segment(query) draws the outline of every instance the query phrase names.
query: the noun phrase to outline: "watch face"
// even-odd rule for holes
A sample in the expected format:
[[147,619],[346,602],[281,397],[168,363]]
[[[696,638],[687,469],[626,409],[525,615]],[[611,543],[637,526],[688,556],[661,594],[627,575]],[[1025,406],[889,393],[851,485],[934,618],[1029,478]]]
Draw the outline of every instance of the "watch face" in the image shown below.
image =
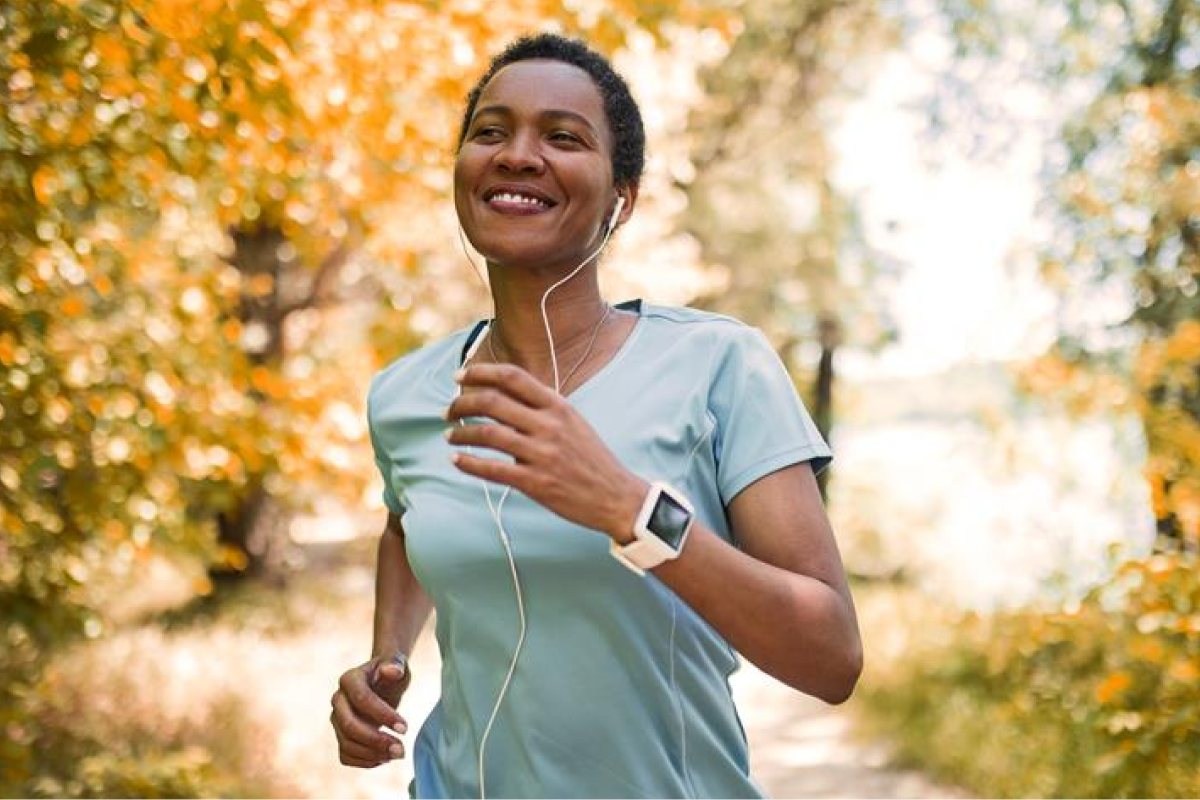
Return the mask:
[[678,550],[692,518],[692,514],[666,492],[660,492],[658,499],[647,523],[646,527],[673,550]]

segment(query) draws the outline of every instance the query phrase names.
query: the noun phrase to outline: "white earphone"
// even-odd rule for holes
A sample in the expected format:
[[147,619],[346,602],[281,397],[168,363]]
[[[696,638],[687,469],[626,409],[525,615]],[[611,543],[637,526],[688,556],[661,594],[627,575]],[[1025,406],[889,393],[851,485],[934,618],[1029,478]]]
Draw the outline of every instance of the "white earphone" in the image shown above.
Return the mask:
[[626,201],[624,195],[618,195],[616,203],[607,225],[606,234],[606,238],[610,235],[615,228],[618,222],[620,213]]
[[[516,595],[519,620],[519,635],[508,670],[480,740],[478,755],[478,775],[481,800],[486,800],[485,778],[484,769],[486,744],[501,705],[512,679],[526,637],[526,620],[522,591],[512,551],[510,538],[504,527],[501,515],[503,505],[512,487],[505,487],[497,503],[493,504],[487,482],[480,479],[484,494],[508,561]],[[551,292],[572,278],[586,265],[598,257],[607,244],[616,226],[626,201],[624,196],[618,195],[614,208],[607,222],[602,240],[597,249],[566,276],[548,288],[543,295],[540,306],[549,345],[556,393],[561,393],[558,365],[546,309],[546,300]],[[488,321],[476,336],[463,359],[464,365],[470,361],[489,332],[492,324]],[[474,269],[474,263],[466,249],[461,226],[459,234],[464,253]],[[461,387],[457,385],[456,394],[461,392]],[[459,424],[466,424],[461,419]]]

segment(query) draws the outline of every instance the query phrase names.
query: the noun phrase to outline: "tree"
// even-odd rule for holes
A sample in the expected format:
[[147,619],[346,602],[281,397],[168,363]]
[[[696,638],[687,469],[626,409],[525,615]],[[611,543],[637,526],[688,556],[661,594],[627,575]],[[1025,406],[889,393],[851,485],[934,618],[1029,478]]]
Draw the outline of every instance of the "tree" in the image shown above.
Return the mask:
[[[1098,288],[1130,297],[1128,316],[1103,329],[1087,317],[1065,322],[1056,349],[1026,374],[1031,387],[1045,391],[1074,390],[1102,403],[1123,404],[1140,414],[1150,453],[1146,466],[1161,545],[1200,547],[1200,265],[1200,81],[1196,45],[1200,38],[1200,8],[1186,0],[1078,0],[1058,3],[946,3],[941,7],[954,35],[959,58],[1007,68],[1044,87],[1060,104],[1062,117],[1046,172],[1055,233],[1042,251],[1042,274],[1052,285],[1089,303]],[[958,93],[959,108],[978,108],[980,94]]]
[[371,276],[351,265],[387,263],[418,270],[431,210],[445,200],[447,169],[459,105],[484,56],[519,30],[553,25],[613,47],[630,26],[655,26],[689,5],[624,3],[604,9],[549,0],[506,0],[481,14],[470,0],[437,4],[374,0],[51,0],[0,5],[0,531],[0,727],[6,780],[16,781],[37,733],[20,724],[21,701],[48,650],[78,635],[103,631],[101,601],[92,590],[96,573],[122,569],[153,552],[180,552],[239,572],[252,571],[270,555],[271,536],[254,537],[307,482],[360,498],[367,476],[351,471],[350,449],[363,439],[359,376],[375,367],[377,356],[343,341],[348,316],[334,306],[355,300],[354,312],[391,323],[390,355],[416,342],[405,312],[378,302]]
[[777,346],[785,362],[794,365],[794,350],[802,341],[817,342],[820,352],[813,394],[814,419],[827,437],[832,425],[834,355],[844,338],[860,346],[878,345],[893,335],[893,327],[872,280],[897,265],[866,242],[853,201],[838,192],[831,182],[832,158],[826,132],[833,105],[848,95],[857,69],[861,70],[871,54],[888,41],[887,27],[873,2],[751,0],[743,7],[743,28],[724,59],[708,68],[702,77],[708,101],[693,114],[695,178],[686,186],[690,203],[685,226],[701,243],[705,259],[727,267],[728,281],[722,292],[697,302],[758,323]]

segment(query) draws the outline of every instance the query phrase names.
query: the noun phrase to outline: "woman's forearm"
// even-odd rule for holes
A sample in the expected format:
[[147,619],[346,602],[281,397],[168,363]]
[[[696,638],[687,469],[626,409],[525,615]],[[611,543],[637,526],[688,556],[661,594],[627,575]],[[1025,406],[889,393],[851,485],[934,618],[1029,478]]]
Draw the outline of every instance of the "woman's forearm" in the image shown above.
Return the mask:
[[378,547],[375,594],[374,629],[372,656],[390,655],[398,651],[409,655],[430,613],[432,604],[411,570],[404,544],[404,534],[398,517],[389,513],[387,528],[382,534]]
[[[862,670],[862,649],[853,602],[811,469],[805,464],[770,474],[742,491],[728,508],[729,522],[742,547],[732,546],[697,519],[679,557],[653,568],[653,573],[751,662],[785,684],[834,704],[850,696]],[[632,475],[624,500],[613,503],[613,524],[606,530],[615,541],[626,545],[633,537],[633,522],[648,487],[645,481]]]
[[849,698],[861,671],[862,655],[853,608],[848,599],[829,585],[809,576],[796,574],[758,560],[729,545],[698,521],[680,558],[657,566],[653,572],[752,663],[785,684],[834,704]]

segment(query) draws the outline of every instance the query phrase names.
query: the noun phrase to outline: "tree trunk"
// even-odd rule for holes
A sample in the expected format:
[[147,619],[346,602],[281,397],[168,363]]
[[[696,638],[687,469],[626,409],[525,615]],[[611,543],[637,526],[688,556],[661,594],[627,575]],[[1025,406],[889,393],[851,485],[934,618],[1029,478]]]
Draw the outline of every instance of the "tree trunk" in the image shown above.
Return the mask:
[[[280,299],[281,274],[284,267],[278,254],[285,237],[277,229],[268,228],[256,231],[232,231],[235,250],[230,262],[241,273],[243,292],[237,317],[247,335],[244,340],[247,357],[251,364],[277,370],[281,368],[285,353],[283,331],[286,313]],[[248,476],[247,490],[233,507],[217,513],[218,542],[228,555],[226,562],[211,567],[210,576],[214,581],[227,584],[245,578],[263,577],[279,564],[287,525],[283,510],[263,486],[264,474]],[[250,394],[260,409],[269,404],[271,399],[252,388]]]
[[[834,356],[840,341],[840,325],[835,318],[824,316],[818,321],[818,334],[821,351],[815,386],[815,406],[813,410],[814,420],[822,436],[828,443],[833,422],[833,393],[835,376],[834,367]],[[823,500],[826,499],[830,471],[826,469],[817,479]]]
[[[1200,427],[1200,392],[1185,384],[1174,383],[1164,376],[1157,384],[1151,387],[1143,402],[1142,426],[1150,456],[1151,481],[1158,484],[1157,493],[1165,499],[1162,505],[1155,504],[1156,550],[1160,552],[1200,552],[1200,540],[1193,525],[1187,525],[1187,516],[1181,516],[1172,495],[1182,482],[1194,481],[1198,459],[1195,453],[1180,444],[1180,439],[1168,438],[1181,429]],[[1195,381],[1200,382],[1200,365],[1192,367]],[[1164,419],[1174,420],[1169,426],[1164,424]]]
[[219,513],[217,517],[219,543],[238,555],[229,562],[215,565],[210,569],[210,577],[216,583],[231,584],[244,579],[269,577],[277,573],[284,560],[288,517],[282,508],[260,484],[256,484],[241,498],[235,508]]

